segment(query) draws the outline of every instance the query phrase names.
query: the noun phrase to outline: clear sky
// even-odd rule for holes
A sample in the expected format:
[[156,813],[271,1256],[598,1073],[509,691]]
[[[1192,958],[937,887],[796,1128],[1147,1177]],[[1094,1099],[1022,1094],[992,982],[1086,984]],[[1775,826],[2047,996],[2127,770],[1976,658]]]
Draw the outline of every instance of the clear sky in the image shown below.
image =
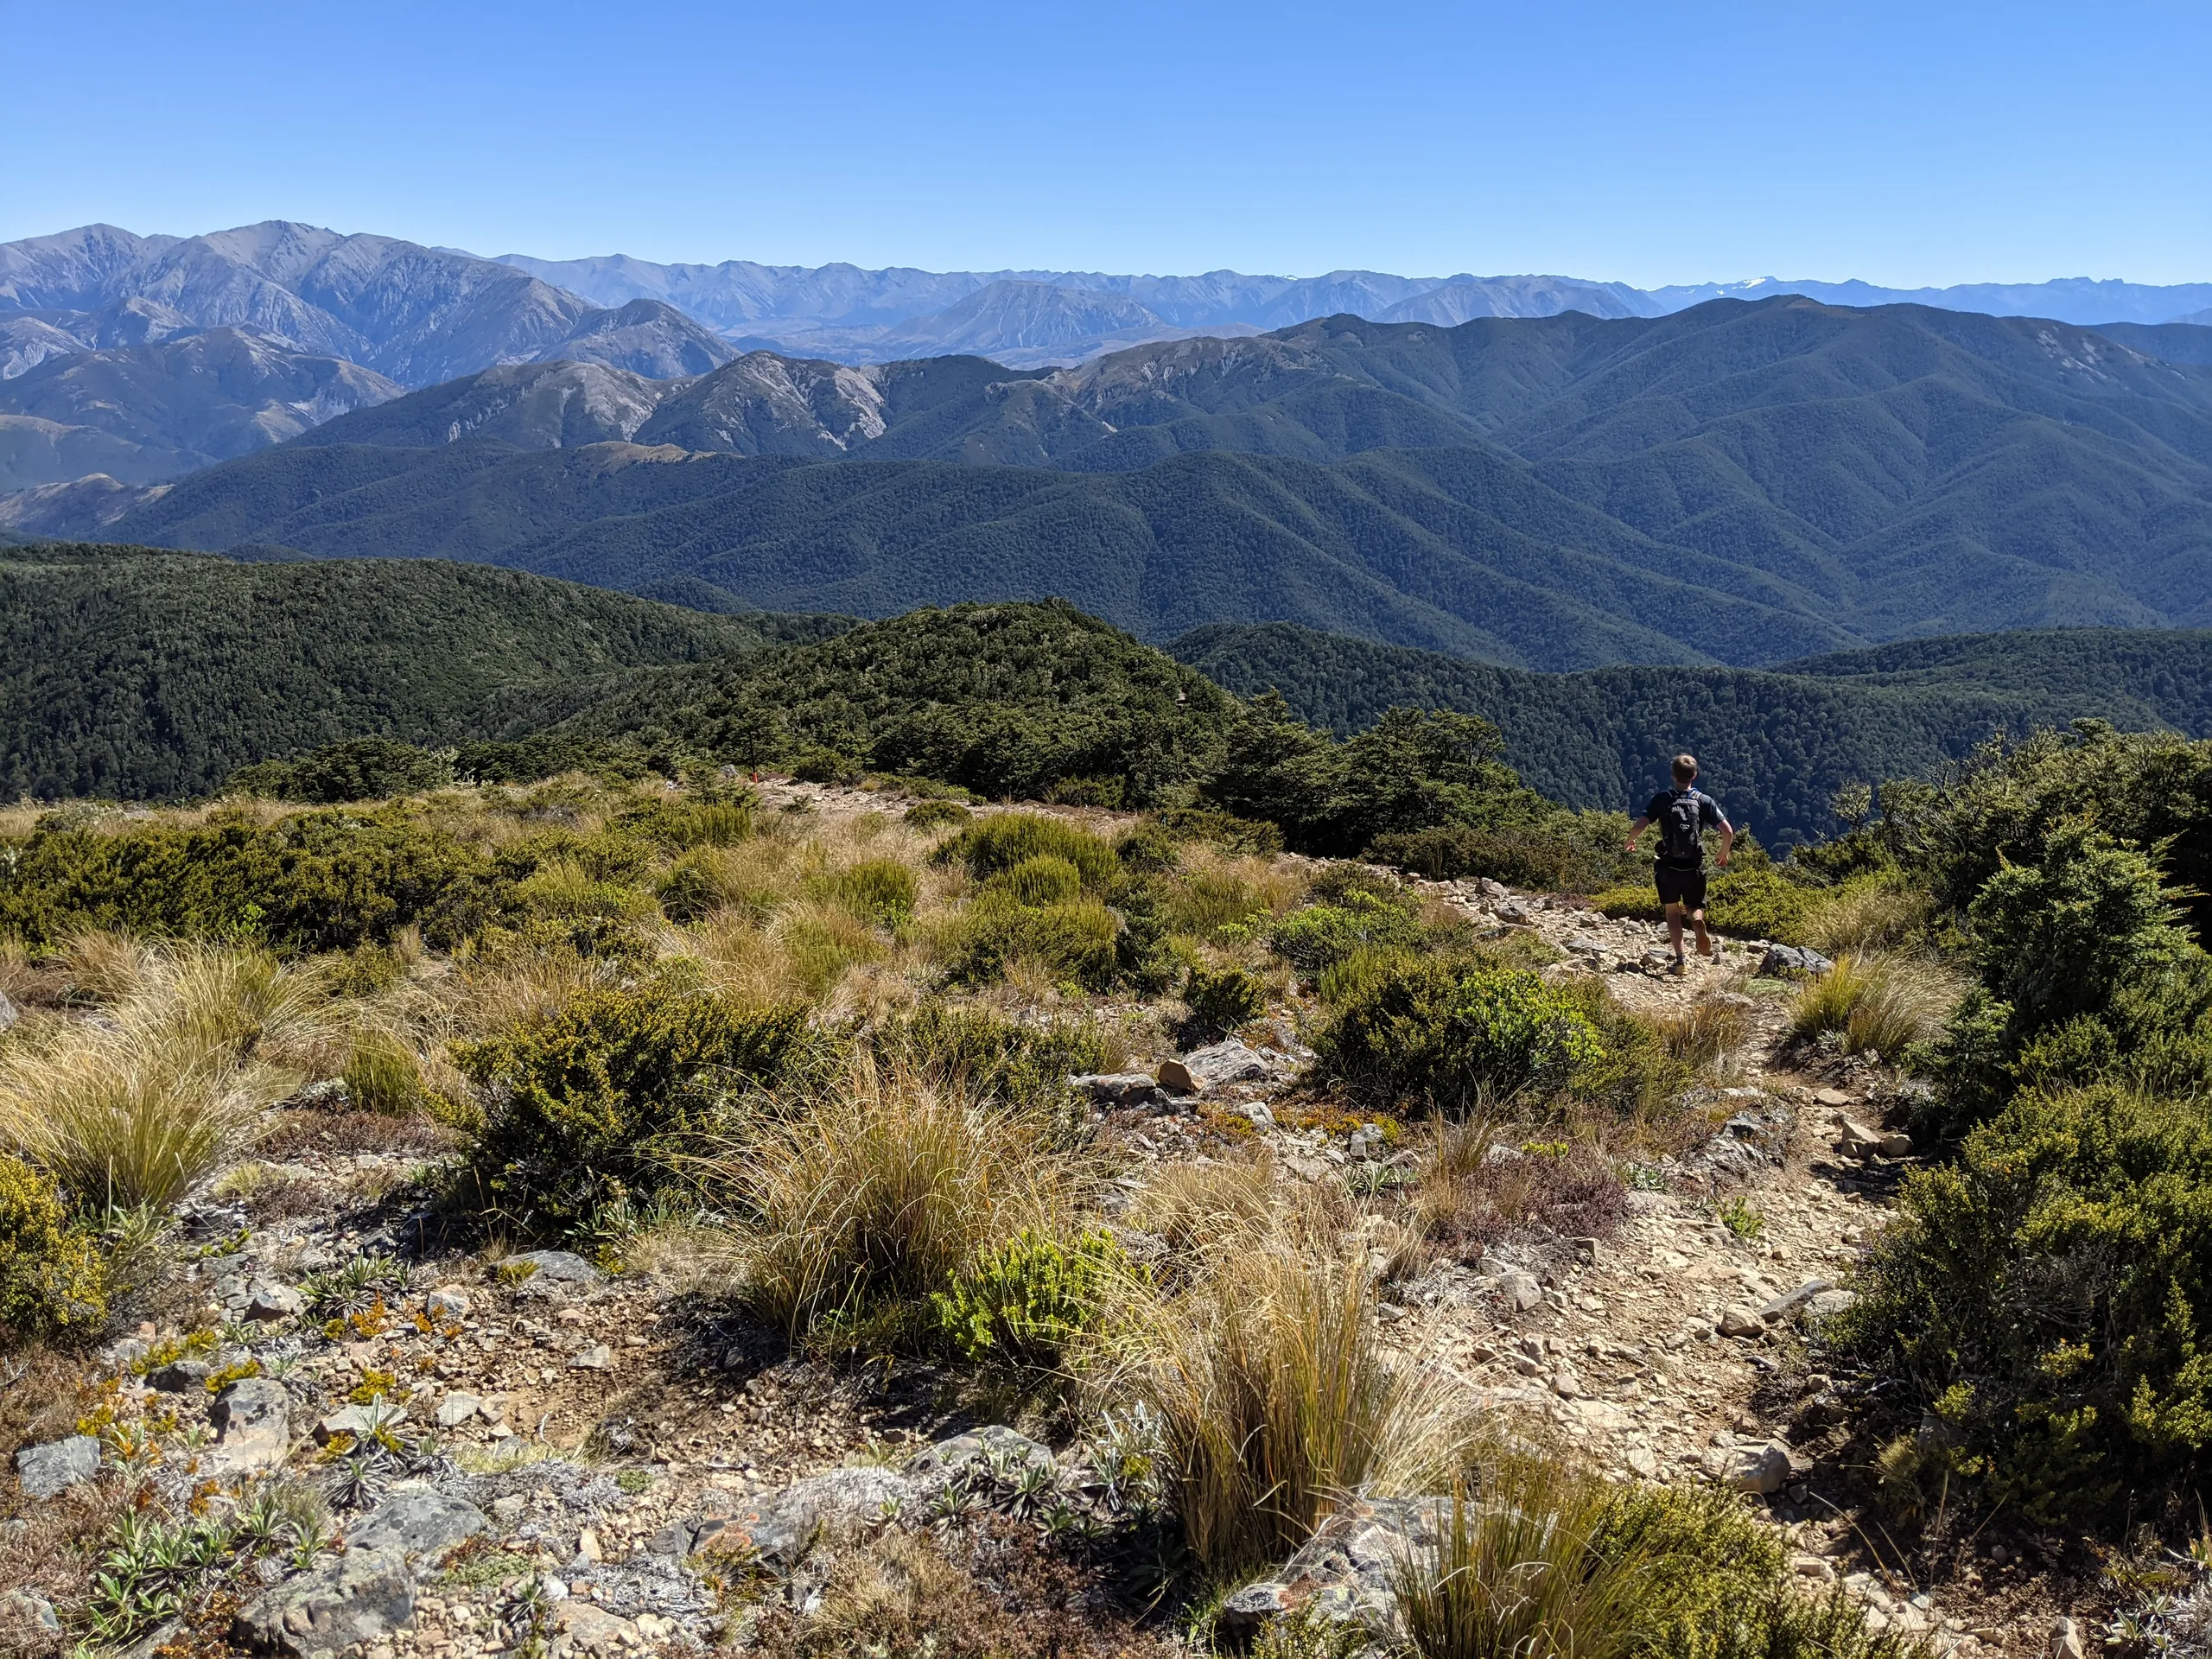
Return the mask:
[[1192,272],[1223,267],[1298,275],[1357,266],[1412,274],[1553,272],[1656,284],[1770,275],[1914,284],[2090,275],[2160,283],[2212,279],[2212,0],[1706,3],[1325,4],[1277,0],[660,5],[499,0],[0,1],[0,240],[98,221],[185,234],[279,216],[490,252],[629,253],[653,259]]

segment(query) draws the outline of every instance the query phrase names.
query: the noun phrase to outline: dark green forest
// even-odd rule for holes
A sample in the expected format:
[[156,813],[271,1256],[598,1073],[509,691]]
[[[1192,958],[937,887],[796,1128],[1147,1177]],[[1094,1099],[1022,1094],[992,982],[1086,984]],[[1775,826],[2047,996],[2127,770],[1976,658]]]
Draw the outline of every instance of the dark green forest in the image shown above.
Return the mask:
[[687,662],[821,634],[844,623],[793,617],[719,617],[492,568],[420,562],[348,561],[256,564],[142,548],[53,544],[0,552],[0,798],[102,796],[161,799],[209,794],[239,766],[354,735],[385,735],[433,746],[532,727],[583,702],[606,676],[643,664]]
[[1279,625],[1201,628],[1173,642],[1173,654],[1242,696],[1276,690],[1300,718],[1343,734],[1363,729],[1394,704],[1459,710],[1489,718],[1503,732],[1506,758],[1534,788],[1569,805],[1630,810],[1666,782],[1668,757],[1686,748],[1700,757],[1708,791],[1771,845],[1834,834],[1829,803],[1839,786],[1890,777],[1937,775],[1996,731],[2015,734],[2088,715],[2130,729],[2212,734],[2212,633],[2077,628],[1923,640],[1807,660],[1771,672],[1681,667],[1615,667],[1564,676],[1534,674]]
[[1058,595],[1154,643],[1209,623],[1279,620],[1522,668],[1563,671],[1624,662],[1762,665],[1908,636],[2059,626],[2198,626],[2212,619],[2212,365],[2143,356],[2088,329],[1900,306],[1856,310],[1787,296],[1752,304],[1722,301],[1662,319],[1481,319],[1454,329],[1326,318],[1255,340],[1140,347],[1056,376],[1001,371],[972,358],[890,374],[884,430],[868,442],[745,403],[726,368],[674,394],[629,443],[533,431],[447,443],[463,382],[339,419],[302,440],[200,472],[122,518],[117,534],[159,545],[481,560],[632,592],[702,582],[749,607],[888,616],[925,605]]

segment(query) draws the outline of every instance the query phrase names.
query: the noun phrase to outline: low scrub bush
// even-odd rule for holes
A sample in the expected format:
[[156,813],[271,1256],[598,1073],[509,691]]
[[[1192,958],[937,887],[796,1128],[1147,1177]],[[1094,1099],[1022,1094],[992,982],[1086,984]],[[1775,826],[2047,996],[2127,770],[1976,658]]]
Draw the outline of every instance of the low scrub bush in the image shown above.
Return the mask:
[[479,1040],[454,1045],[453,1059],[481,1095],[485,1122],[469,1156],[483,1209],[524,1234],[555,1234],[583,1223],[599,1205],[653,1192],[672,1179],[671,1160],[710,1124],[719,1096],[772,1081],[805,1056],[812,1039],[804,1007],[788,1005],[757,1010],[671,982],[651,982],[635,988],[583,990],[554,1010]]
[[1375,981],[1346,999],[1317,1044],[1319,1070],[1361,1101],[1457,1113],[1489,1100],[1562,1092],[1607,1058],[1599,1028],[1575,995],[1528,972],[1484,965],[1410,958],[1382,972]]
[[962,1007],[931,1000],[912,1012],[875,1022],[861,1033],[880,1068],[908,1075],[976,1102],[1020,1108],[1054,1109],[1067,1100],[1067,1077],[1098,1071],[1105,1062],[1105,1050],[1096,1028],[1086,1020],[1033,1024],[1009,1020],[987,1008]]
[[0,1154],[0,1329],[10,1346],[59,1332],[85,1332],[99,1329],[106,1316],[107,1274],[94,1240],[72,1225],[53,1179],[17,1158]]
[[413,928],[434,948],[449,948],[495,918],[511,900],[511,884],[480,851],[402,807],[305,813],[264,823],[240,811],[216,812],[200,825],[135,824],[112,830],[57,828],[0,843],[0,931],[45,945],[87,929],[120,929],[142,935],[265,940],[283,949],[307,951],[346,950]]
[[1096,894],[1109,891],[1120,869],[1111,845],[1073,823],[1037,812],[1000,812],[981,819],[938,849],[933,856],[941,861],[963,863],[976,879],[985,879],[1038,857],[1062,859],[1077,868],[1084,890]]
[[1118,968],[1116,918],[1107,906],[1093,899],[1038,906],[1025,906],[1005,893],[986,893],[970,904],[951,925],[946,952],[947,965],[955,980],[983,984],[1004,977],[1009,963],[1023,957],[1040,962],[1055,982],[1069,982],[1096,991],[1111,985]]
[[749,839],[756,831],[756,804],[747,792],[735,798],[703,800],[673,798],[650,801],[628,808],[618,816],[616,824],[623,832],[672,851],[684,851],[701,847],[731,847]]
[[1516,888],[1543,892],[1586,893],[1635,879],[1639,861],[1622,850],[1628,821],[1616,813],[1563,813],[1536,822],[1488,829],[1457,823],[1378,837],[1366,856],[1434,880],[1486,877]]
[[1310,905],[1289,913],[1277,923],[1268,940],[1273,949],[1308,976],[1317,976],[1362,950],[1406,950],[1417,947],[1423,936],[1419,917],[1398,897],[1352,888],[1332,901]]
[[1190,1035],[1206,1039],[1214,1039],[1264,1014],[1268,1004],[1267,984],[1249,970],[1233,965],[1215,970],[1195,965],[1189,969],[1181,994],[1189,1014]]
[[1052,1236],[1069,1210],[1075,1184],[1071,1165],[1051,1147],[1048,1124],[1032,1112],[983,1104],[901,1067],[880,1068],[864,1048],[831,1086],[793,1091],[763,1106],[741,1136],[704,1166],[711,1185],[748,1221],[737,1242],[742,1290],[767,1318],[792,1335],[845,1345],[887,1349],[927,1343],[933,1294],[951,1293],[963,1273],[1027,1229]]
[[1808,981],[1798,993],[1792,1013],[1791,1031],[1802,1038],[1835,1033],[1847,1053],[1874,1053],[1901,1060],[1910,1047],[1936,1037],[1967,989],[1957,976],[1936,961],[1903,957],[1859,957],[1847,953],[1838,957],[1830,973]]
[[1002,898],[1019,906],[1037,908],[1075,903],[1082,895],[1083,878],[1076,865],[1062,856],[1046,855],[1029,857],[989,877],[984,885],[984,893]]
[[1284,835],[1277,823],[1199,807],[1162,808],[1154,817],[1160,828],[1177,840],[1207,842],[1230,854],[1268,856],[1284,850]]
[[923,834],[957,825],[964,825],[969,823],[973,816],[966,807],[955,801],[938,799],[922,800],[906,810],[901,819],[910,828]]
[[945,1291],[931,1294],[931,1304],[941,1336],[967,1360],[1041,1370],[1058,1369],[1069,1348],[1097,1332],[1106,1316],[1110,1290],[1117,1279],[1133,1269],[1111,1233],[1095,1230],[1065,1241],[1027,1229],[1002,1244],[983,1249]]
[[1858,1280],[1859,1299],[1827,1332],[1830,1343],[1909,1382],[1943,1427],[1916,1471],[1985,1495],[2041,1523],[2092,1516],[2126,1499],[2142,1513],[2152,1491],[2200,1478],[2212,1440],[2212,1377],[2201,1354],[2202,1311],[2212,1305],[2212,1124],[2199,1101],[2165,1099],[2110,1082],[2085,1089],[2024,1094],[1964,1137],[1955,1163],[1914,1172],[1898,1194],[1897,1213]]

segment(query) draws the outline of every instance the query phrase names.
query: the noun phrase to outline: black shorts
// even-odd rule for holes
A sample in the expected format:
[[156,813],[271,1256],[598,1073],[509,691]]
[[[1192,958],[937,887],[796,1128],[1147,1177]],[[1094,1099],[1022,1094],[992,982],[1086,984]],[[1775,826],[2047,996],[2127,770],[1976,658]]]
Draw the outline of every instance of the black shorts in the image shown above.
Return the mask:
[[1707,878],[1703,867],[1686,868],[1656,861],[1654,867],[1657,892],[1662,905],[1679,904],[1690,912],[1701,911],[1706,906]]

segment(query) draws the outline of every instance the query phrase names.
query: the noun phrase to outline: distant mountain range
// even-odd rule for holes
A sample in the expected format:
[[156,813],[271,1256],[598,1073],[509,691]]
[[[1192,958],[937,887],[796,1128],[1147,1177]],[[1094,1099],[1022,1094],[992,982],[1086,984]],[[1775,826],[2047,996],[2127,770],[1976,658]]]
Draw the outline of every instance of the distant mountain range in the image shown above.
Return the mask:
[[660,382],[597,364],[502,366],[346,414],[287,442],[147,490],[92,480],[0,501],[0,523],[26,535],[84,535],[187,548],[468,559],[695,602],[887,616],[922,604],[1058,594],[1153,641],[1211,622],[1283,621],[1505,665],[1567,671],[1620,662],[1758,664],[1921,634],[2090,623],[2133,627],[2212,624],[2212,365],[2151,356],[2086,328],[1905,306],[1859,311],[1783,296],[1716,302],[1659,318],[1479,319],[1452,328],[1335,317],[1253,338],[1152,343],[1063,371],[1012,370],[969,356],[858,367],[753,352],[697,378]]
[[[1858,307],[1897,302],[2147,329],[2212,313],[2212,283],[2169,288],[2087,281],[1904,291],[1859,284],[1756,283],[1657,289],[1552,276],[1409,277],[1359,270],[1299,279],[1220,271],[1187,277],[1055,271],[929,272],[908,269],[657,264],[623,256],[553,263],[513,254],[499,258],[274,220],[198,237],[141,236],[102,225],[0,245],[0,493],[105,475],[128,486],[156,482],[284,438],[385,397],[517,364],[588,363],[651,380],[690,379],[758,351],[853,367],[971,353],[1012,369],[1056,367],[1166,339],[1246,337],[1335,315],[1451,327],[1481,317],[1654,318],[1719,297],[1761,298],[1793,292]],[[2203,361],[2174,340],[2138,347],[2175,360]],[[232,337],[215,345],[188,343],[218,330]]]

